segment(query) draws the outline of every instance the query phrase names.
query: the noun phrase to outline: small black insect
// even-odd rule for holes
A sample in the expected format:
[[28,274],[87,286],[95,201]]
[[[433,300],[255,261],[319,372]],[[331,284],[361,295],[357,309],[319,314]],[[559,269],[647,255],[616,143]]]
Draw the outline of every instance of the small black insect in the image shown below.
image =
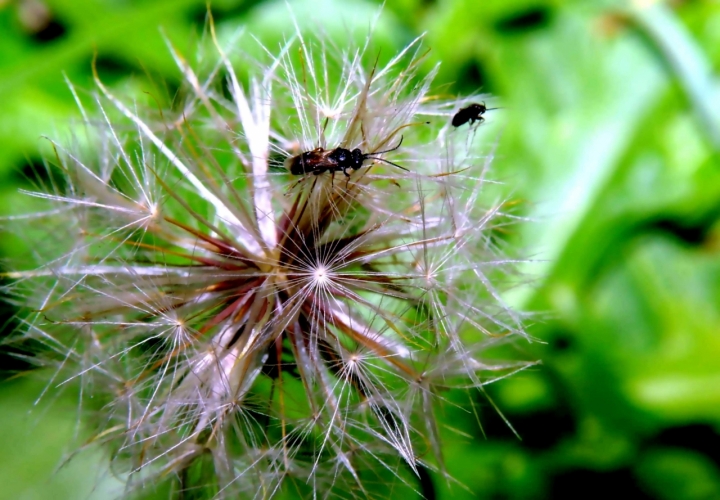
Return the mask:
[[285,165],[293,175],[301,175],[311,173],[315,175],[319,175],[325,172],[335,172],[342,171],[346,176],[350,176],[347,170],[357,170],[361,168],[365,160],[375,160],[384,162],[407,171],[408,169],[387,160],[373,156],[397,150],[402,143],[403,138],[401,136],[399,144],[393,148],[383,151],[379,151],[372,153],[364,153],[358,148],[351,150],[339,147],[331,150],[326,150],[322,148],[317,148],[286,159]]
[[484,102],[482,104],[474,103],[466,107],[461,109],[453,116],[451,124],[455,127],[459,127],[468,122],[472,125],[476,120],[481,124],[484,120],[483,114],[487,111],[497,109],[499,108],[487,108]]

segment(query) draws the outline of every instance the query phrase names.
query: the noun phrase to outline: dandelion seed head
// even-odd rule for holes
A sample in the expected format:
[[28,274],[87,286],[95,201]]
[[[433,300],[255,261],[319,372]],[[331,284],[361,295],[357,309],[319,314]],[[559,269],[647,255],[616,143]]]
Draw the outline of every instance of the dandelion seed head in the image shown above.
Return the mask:
[[[276,51],[263,47],[266,56],[244,80],[231,62],[231,51],[216,40],[212,26],[210,39],[218,60],[207,74],[189,64],[190,59],[168,44],[187,89],[182,106],[159,114],[118,97],[100,81],[92,103],[102,120],[86,128],[98,150],[85,156],[56,145],[68,187],[30,194],[50,206],[33,224],[63,244],[37,246],[34,267],[11,273],[16,300],[38,312],[29,318],[20,339],[32,339],[45,347],[34,359],[58,380],[105,392],[95,442],[107,444],[132,493],[166,480],[180,490],[206,488],[212,498],[270,498],[296,487],[298,495],[331,497],[351,490],[364,497],[390,491],[377,485],[389,480],[413,492],[419,466],[445,474],[436,411],[448,389],[481,390],[485,384],[531,365],[486,359],[485,350],[524,335],[521,315],[504,304],[499,286],[513,271],[491,234],[497,221],[507,222],[502,206],[483,199],[487,163],[472,132],[453,132],[447,123],[464,101],[435,98],[430,93],[435,70],[422,74],[427,52],[418,38],[383,65],[366,48],[341,51],[320,39],[316,44],[299,35]],[[324,154],[340,147],[370,155],[358,169],[296,176],[276,168],[290,158],[315,149]]]

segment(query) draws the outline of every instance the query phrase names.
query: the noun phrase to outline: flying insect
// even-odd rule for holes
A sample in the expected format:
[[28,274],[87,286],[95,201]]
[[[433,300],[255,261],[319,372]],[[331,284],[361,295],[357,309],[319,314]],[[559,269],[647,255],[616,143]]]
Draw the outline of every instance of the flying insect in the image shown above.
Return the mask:
[[345,176],[350,177],[349,170],[357,170],[361,168],[365,160],[375,160],[384,162],[406,171],[408,169],[382,158],[378,158],[376,155],[387,153],[398,149],[402,143],[403,137],[401,136],[400,141],[396,147],[387,150],[370,153],[364,153],[358,148],[351,150],[339,147],[331,150],[327,150],[320,147],[286,159],[285,165],[293,175],[302,175],[311,173],[315,175],[319,175],[325,172],[337,172],[342,171]]
[[481,124],[484,120],[483,114],[487,111],[497,109],[499,108],[487,108],[484,102],[482,103],[473,103],[466,107],[459,110],[453,117],[451,122],[452,126],[457,128],[469,122],[472,126],[476,120]]

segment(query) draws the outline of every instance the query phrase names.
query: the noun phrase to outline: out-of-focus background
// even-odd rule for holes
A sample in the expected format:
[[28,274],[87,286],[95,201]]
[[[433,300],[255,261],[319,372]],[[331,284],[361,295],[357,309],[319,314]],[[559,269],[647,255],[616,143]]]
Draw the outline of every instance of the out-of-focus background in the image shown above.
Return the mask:
[[[480,90],[493,94],[491,103],[504,109],[491,112],[477,133],[498,146],[491,176],[503,181],[518,213],[534,220],[508,228],[506,239],[532,262],[522,266],[530,285],[508,298],[526,310],[537,311],[528,329],[538,342],[518,346],[519,354],[543,364],[487,388],[488,394],[522,438],[517,437],[485,398],[478,397],[481,431],[473,415],[457,410],[441,418],[445,424],[447,468],[459,484],[434,478],[438,498],[559,499],[609,495],[672,500],[720,499],[720,107],[720,4],[716,1],[388,0],[376,29],[375,48],[388,56],[425,31],[431,62],[442,62],[437,84],[440,93],[460,95]],[[158,85],[177,89],[181,79],[162,37],[167,37],[188,55],[202,34],[206,13],[205,0],[0,0],[0,214],[19,213],[26,202],[17,189],[31,186],[49,149],[43,135],[65,140],[78,111],[65,78],[84,91],[92,91],[91,60],[96,52],[98,70],[106,83],[140,92]],[[101,450],[91,449],[68,461],[88,434],[77,418],[77,394],[72,391],[42,393],[48,382],[25,374],[22,358],[0,356],[0,500],[111,498],[118,485]],[[243,27],[273,49],[293,27],[285,1],[213,0],[212,9],[220,32]],[[341,40],[347,32],[364,33],[378,12],[379,3],[367,0],[289,1],[303,29]],[[0,264],[25,252],[21,242],[5,234],[0,237]],[[2,305],[2,335],[16,327],[11,306]]]

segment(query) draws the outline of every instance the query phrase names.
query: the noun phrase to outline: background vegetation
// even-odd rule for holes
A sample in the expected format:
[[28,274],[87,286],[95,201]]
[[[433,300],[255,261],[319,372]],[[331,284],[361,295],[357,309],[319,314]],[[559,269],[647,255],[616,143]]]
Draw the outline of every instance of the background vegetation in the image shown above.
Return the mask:
[[[375,46],[388,56],[425,30],[433,62],[442,61],[439,83],[443,92],[461,94],[483,89],[502,110],[489,113],[479,132],[498,144],[493,176],[503,181],[520,212],[535,221],[511,228],[505,237],[535,260],[524,267],[532,285],[510,298],[524,309],[539,312],[529,330],[541,342],[519,346],[522,357],[542,359],[543,365],[488,388],[491,396],[520,436],[520,441],[484,397],[477,400],[482,431],[471,414],[453,410],[444,416],[448,469],[467,489],[434,478],[438,498],[557,499],[625,493],[641,499],[720,499],[720,145],[720,3],[710,0],[685,1],[441,0],[388,0],[378,29]],[[63,140],[78,112],[63,75],[82,89],[91,90],[90,62],[95,51],[104,81],[141,92],[155,85],[177,88],[181,80],[158,28],[188,55],[202,32],[206,9],[204,0],[0,0],[0,214],[18,213],[31,206],[17,191],[37,181],[48,135]],[[52,391],[33,407],[45,386],[41,379],[25,376],[23,361],[7,354],[0,358],[0,500],[108,498],[117,485],[100,450],[86,451],[64,464],[85,434],[76,417],[77,393]],[[220,29],[245,28],[272,48],[292,28],[284,1],[214,0],[213,10]],[[304,29],[342,38],[349,31],[363,34],[380,5],[367,0],[290,2]],[[13,258],[27,251],[20,241],[1,235],[0,258]],[[14,327],[11,309],[1,306],[5,333]]]

